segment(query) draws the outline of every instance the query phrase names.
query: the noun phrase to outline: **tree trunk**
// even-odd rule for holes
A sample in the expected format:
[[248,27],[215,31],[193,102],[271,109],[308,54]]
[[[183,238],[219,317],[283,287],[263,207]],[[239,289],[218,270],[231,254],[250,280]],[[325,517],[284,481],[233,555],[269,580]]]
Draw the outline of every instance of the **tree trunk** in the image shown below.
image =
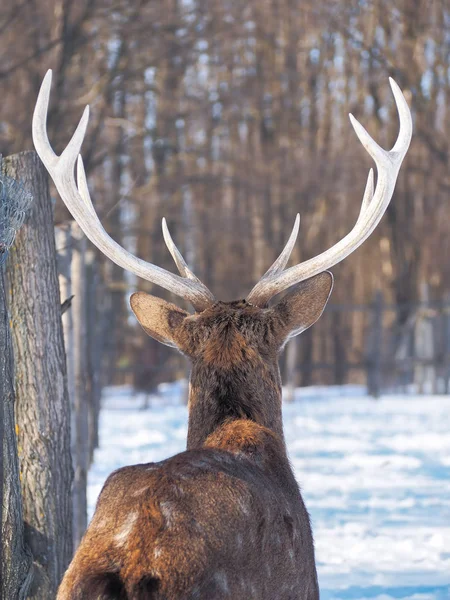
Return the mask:
[[30,556],[24,546],[23,531],[22,499],[21,495],[16,435],[15,431],[14,408],[13,356],[2,267],[0,267],[0,422],[0,443],[2,450],[0,481],[2,502],[1,507],[1,539],[0,552],[1,556],[0,575],[0,597],[10,600],[21,600],[26,597],[30,579],[29,575],[31,564]]
[[57,271],[52,208],[45,171],[35,153],[27,152],[5,158],[5,174],[21,179],[34,198],[32,211],[17,238],[9,259],[8,276],[15,362],[16,400],[16,414],[25,528],[25,541],[30,548],[33,556],[34,575],[29,598],[48,600],[55,597],[57,588],[72,555],[71,508],[71,494],[72,472],[70,452],[70,427],[65,358]]
[[383,378],[382,375],[382,364],[383,332],[383,310],[384,302],[382,292],[378,291],[375,295],[373,306],[372,329],[368,341],[369,348],[367,365],[367,387],[369,395],[375,398],[380,397]]
[[73,492],[75,512],[74,517],[74,546],[77,547],[87,527],[87,474],[89,463],[89,431],[88,427],[87,376],[86,309],[86,266],[85,261],[86,239],[78,224],[73,223],[72,229],[73,251],[71,273],[72,279],[74,335],[73,340],[75,393],[73,410],[75,430],[72,449],[74,468],[74,488]]
[[[76,433],[77,429],[76,422],[75,398],[76,396],[75,385],[74,329],[73,305],[62,314],[62,321],[66,355],[66,361],[68,388],[70,406],[71,436],[71,454],[73,471],[76,472]],[[55,229],[61,304],[71,298],[73,294],[72,277],[73,240],[72,235],[73,223],[69,221]],[[79,511],[80,503],[78,499],[78,488],[74,483],[72,491],[72,528],[74,548],[76,548],[80,537],[78,533]]]
[[90,450],[89,465],[92,464],[94,450],[99,447],[99,417],[101,401],[101,395],[103,384],[103,364],[105,333],[109,323],[105,318],[105,312],[104,308],[106,291],[100,277],[97,256],[92,250],[87,252],[87,261],[86,268],[88,293],[86,299],[86,309],[88,362],[89,406],[89,446]]

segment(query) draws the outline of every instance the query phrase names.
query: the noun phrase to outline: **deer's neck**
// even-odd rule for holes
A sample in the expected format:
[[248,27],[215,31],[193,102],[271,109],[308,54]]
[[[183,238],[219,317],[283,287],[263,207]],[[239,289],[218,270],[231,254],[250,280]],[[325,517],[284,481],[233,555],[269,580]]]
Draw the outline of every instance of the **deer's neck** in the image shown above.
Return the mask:
[[226,421],[245,418],[253,421],[258,424],[268,428],[276,434],[284,445],[284,438],[282,426],[281,391],[281,380],[278,365],[261,365],[254,370],[236,369],[219,369],[201,364],[194,364],[191,374],[189,398],[189,419],[187,449],[201,448],[207,437]]

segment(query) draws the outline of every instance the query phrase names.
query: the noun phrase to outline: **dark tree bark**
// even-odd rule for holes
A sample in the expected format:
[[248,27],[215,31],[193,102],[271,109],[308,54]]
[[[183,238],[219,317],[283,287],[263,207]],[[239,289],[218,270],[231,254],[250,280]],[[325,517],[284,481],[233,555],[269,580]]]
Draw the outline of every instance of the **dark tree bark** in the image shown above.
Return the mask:
[[[31,564],[30,555],[24,545],[22,505],[17,444],[15,429],[14,406],[14,370],[12,342],[10,333],[6,291],[3,275],[3,267],[0,265],[0,446],[1,450],[0,455],[0,522],[1,526],[0,545],[0,597],[12,600],[21,600],[26,597],[31,575]],[[2,159],[0,155],[0,174],[2,170]]]
[[20,600],[26,597],[30,579],[29,575],[31,564],[30,555],[24,547],[22,505],[14,414],[14,408],[13,355],[2,267],[0,267],[0,413],[1,466],[0,481],[2,502],[1,523],[1,537],[0,552],[1,556],[0,573],[0,597],[10,600]]
[[25,529],[25,540],[33,555],[33,578],[29,598],[48,600],[55,597],[57,588],[72,555],[71,508],[72,468],[71,464],[69,406],[56,257],[52,209],[46,173],[35,153],[27,152],[5,158],[5,174],[20,179],[34,196],[33,209],[17,238],[8,263],[8,277],[15,363],[16,399],[16,415]]

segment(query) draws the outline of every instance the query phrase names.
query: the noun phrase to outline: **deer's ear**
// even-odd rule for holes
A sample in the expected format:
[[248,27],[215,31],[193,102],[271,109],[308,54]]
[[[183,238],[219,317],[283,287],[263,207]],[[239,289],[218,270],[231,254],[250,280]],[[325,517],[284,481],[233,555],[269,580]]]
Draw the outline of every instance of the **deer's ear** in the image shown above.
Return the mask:
[[290,292],[272,308],[276,313],[279,326],[280,342],[282,346],[289,339],[301,333],[315,323],[321,315],[330,297],[333,286],[333,277],[330,272],[326,271],[317,275],[294,286]]
[[190,314],[175,305],[166,301],[143,292],[135,292],[130,298],[130,305],[136,317],[146,333],[158,341],[166,345],[174,347],[178,347],[177,339],[179,333],[179,329],[185,318]]

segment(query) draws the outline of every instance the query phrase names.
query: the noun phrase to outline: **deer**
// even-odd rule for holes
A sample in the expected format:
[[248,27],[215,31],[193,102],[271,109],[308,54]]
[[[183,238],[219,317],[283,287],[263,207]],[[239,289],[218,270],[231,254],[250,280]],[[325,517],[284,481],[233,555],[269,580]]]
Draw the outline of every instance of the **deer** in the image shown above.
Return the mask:
[[399,170],[412,138],[412,120],[408,105],[398,85],[390,80],[400,122],[398,138],[390,152],[381,148],[353,116],[349,115],[357,136],[377,166],[377,184],[370,169],[359,216],[352,230],[332,247],[313,258],[286,269],[299,229],[299,214],[285,248],[244,300],[220,302],[189,268],[170,235],[165,218],[162,223],[164,241],[178,269],[179,276],[135,256],[115,242],[102,227],[91,200],[80,151],[88,121],[88,106],[65,150],[57,157],[48,141],[46,125],[51,83],[51,70],[43,80],[35,108],[32,129],[34,145],[67,208],[91,242],[110,259],[123,268],[189,302],[194,312],[189,312],[168,301],[140,291],[130,295],[131,309],[147,335],[183,353],[191,362],[186,450],[161,462],[119,468],[109,476],[99,496],[93,517],[58,590],[57,600],[241,600],[317,600],[319,595],[312,530],[308,513],[288,457],[282,423],[282,393],[278,357],[288,341],[314,324],[324,311],[334,285],[329,269],[355,251],[375,229],[392,199]]

